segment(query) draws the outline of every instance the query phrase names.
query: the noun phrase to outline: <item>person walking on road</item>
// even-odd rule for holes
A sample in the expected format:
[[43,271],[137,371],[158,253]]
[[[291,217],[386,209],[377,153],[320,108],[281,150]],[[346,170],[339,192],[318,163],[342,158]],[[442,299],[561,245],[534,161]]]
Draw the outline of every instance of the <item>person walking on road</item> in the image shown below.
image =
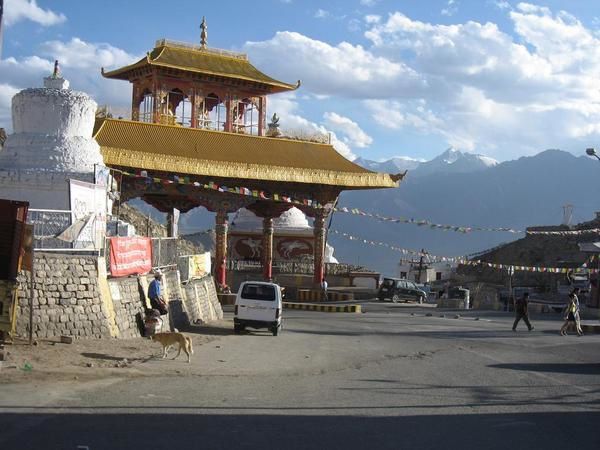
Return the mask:
[[513,324],[512,330],[516,332],[517,325],[522,318],[530,332],[534,329],[529,320],[528,311],[529,293],[525,292],[522,297],[516,300],[515,305],[515,320]]
[[568,328],[572,323],[575,327],[578,335],[582,335],[577,327],[576,315],[578,311],[578,306],[576,302],[577,296],[572,292],[569,296],[569,300],[566,311],[565,321],[560,330],[560,334],[563,336],[567,335]]
[[583,335],[583,332],[581,327],[580,310],[580,305],[578,297],[580,293],[580,289],[579,287],[575,287],[572,292],[576,306],[575,321],[576,330],[578,335]]
[[321,283],[321,288],[323,293],[323,297],[324,301],[328,301],[328,283],[326,279],[324,277]]

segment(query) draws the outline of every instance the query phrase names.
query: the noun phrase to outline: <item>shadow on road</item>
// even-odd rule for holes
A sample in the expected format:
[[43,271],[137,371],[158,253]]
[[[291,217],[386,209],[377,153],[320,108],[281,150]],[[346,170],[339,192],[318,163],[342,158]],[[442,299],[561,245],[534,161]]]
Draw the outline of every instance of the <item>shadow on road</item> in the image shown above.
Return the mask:
[[437,415],[368,417],[368,408],[354,411],[357,415],[310,415],[300,414],[282,415],[249,411],[244,414],[216,413],[209,408],[193,412],[173,413],[149,407],[141,413],[59,413],[0,413],[3,432],[0,436],[0,447],[8,449],[68,449],[87,448],[91,450],[108,449],[220,449],[231,448],[298,449],[484,449],[488,450],[551,449],[575,448],[579,450],[596,449],[600,447],[600,434],[595,431],[600,420],[600,412],[583,412]]
[[493,368],[506,369],[524,371],[542,372],[561,373],[587,375],[600,375],[600,363],[582,364],[556,363],[517,363],[513,364],[509,363],[503,364],[495,364],[488,366]]

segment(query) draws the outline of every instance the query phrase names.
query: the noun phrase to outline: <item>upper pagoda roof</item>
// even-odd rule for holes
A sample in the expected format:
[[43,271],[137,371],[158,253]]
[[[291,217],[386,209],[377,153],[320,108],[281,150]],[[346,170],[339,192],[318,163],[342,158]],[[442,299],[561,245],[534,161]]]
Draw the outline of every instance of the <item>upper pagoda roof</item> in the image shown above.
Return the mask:
[[107,119],[98,124],[94,137],[100,146],[104,161],[108,166],[160,171],[207,177],[242,179],[338,186],[344,189],[363,189],[397,187],[402,176],[373,172],[356,165],[339,154],[332,145],[286,139],[265,137],[124,120]]
[[300,84],[300,80],[295,84],[288,84],[270,77],[259,70],[251,64],[245,54],[231,52],[223,50],[207,48],[195,45],[161,39],[156,42],[154,49],[136,63],[106,72],[102,68],[102,74],[105,78],[130,80],[138,76],[141,69],[156,67],[179,70],[180,71],[252,82],[267,86],[270,93],[282,92],[297,89]]

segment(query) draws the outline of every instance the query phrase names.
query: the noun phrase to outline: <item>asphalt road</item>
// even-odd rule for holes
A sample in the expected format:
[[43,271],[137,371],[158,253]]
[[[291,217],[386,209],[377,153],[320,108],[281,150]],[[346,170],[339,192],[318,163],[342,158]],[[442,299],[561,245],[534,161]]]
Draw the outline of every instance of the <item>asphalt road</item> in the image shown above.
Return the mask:
[[363,305],[364,314],[323,313],[285,310],[284,331],[276,338],[265,332],[226,336],[196,349],[191,365],[202,367],[201,376],[186,375],[186,362],[153,360],[146,364],[174,364],[181,368],[181,376],[103,380],[34,386],[20,385],[3,386],[0,395],[0,449],[209,449],[232,448],[313,449],[596,449],[600,448],[600,335],[560,337],[558,316],[533,317],[536,329],[529,333],[522,323],[517,334],[511,331],[512,317],[506,313],[467,313],[456,319],[456,313],[415,306],[371,303]]

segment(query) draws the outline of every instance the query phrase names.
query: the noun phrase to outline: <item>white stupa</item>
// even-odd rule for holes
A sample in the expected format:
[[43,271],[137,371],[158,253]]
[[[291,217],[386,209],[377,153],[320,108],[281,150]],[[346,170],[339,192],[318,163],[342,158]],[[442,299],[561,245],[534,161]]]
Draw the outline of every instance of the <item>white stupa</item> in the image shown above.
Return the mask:
[[61,77],[56,61],[53,75],[44,79],[44,87],[26,89],[16,94],[12,100],[13,134],[9,135],[0,153],[0,198],[29,201],[31,208],[69,210],[69,179],[94,182],[94,165],[103,163],[99,146],[92,137],[97,105],[86,93],[69,90],[69,81]]
[[[288,235],[313,237],[313,227],[309,222],[305,214],[298,208],[292,207],[273,220],[274,233],[279,236],[284,236]],[[230,233],[243,232],[254,233],[261,236],[263,228],[263,219],[257,216],[252,212],[245,208],[241,208],[235,215],[230,226]],[[325,263],[338,263],[338,260],[333,256],[334,248],[326,243],[325,256]]]

